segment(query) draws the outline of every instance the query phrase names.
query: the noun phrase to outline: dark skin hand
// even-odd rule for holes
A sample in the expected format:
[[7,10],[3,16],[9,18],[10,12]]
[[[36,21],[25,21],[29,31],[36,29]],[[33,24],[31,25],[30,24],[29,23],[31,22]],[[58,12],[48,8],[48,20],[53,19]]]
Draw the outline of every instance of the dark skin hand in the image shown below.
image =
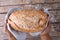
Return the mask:
[[[40,36],[41,40],[51,40],[51,38],[49,34],[51,28],[50,21],[47,28],[41,35],[40,33]],[[9,37],[9,40],[16,40],[14,36],[10,33],[6,26],[6,22],[5,25],[5,31]],[[8,20],[8,23],[11,25],[15,26],[15,25],[12,21]]]
[[44,29],[44,32],[40,35],[41,39],[42,40],[52,40],[49,34],[50,33],[51,25],[49,21],[48,27],[47,27],[45,31]]
[[14,36],[11,34],[7,28],[7,24],[6,26],[7,22],[8,24],[7,19],[4,23],[4,26],[6,34],[9,36],[9,40],[16,40]]

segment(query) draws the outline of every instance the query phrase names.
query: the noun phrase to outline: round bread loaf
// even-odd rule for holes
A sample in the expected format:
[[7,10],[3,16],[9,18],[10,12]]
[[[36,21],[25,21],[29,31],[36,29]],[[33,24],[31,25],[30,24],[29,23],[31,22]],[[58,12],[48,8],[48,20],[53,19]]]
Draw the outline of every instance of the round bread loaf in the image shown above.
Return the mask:
[[45,28],[46,23],[48,19],[48,18],[47,14],[39,10],[20,10],[13,12],[9,17],[9,19],[13,22],[15,22],[13,23],[17,26],[12,26],[14,25],[10,26],[15,30],[21,31],[24,32],[38,32]]

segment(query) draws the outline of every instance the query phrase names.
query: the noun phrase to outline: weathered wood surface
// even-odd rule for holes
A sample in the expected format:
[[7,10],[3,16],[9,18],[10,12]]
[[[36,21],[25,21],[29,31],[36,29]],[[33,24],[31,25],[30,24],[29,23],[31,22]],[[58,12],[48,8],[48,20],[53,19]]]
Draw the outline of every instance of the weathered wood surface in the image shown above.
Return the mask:
[[60,4],[37,4],[33,5],[21,5],[9,6],[4,6],[0,7],[0,13],[7,12],[9,9],[17,7],[25,8],[29,7],[27,8],[32,8],[35,9],[33,8],[40,9],[41,7],[46,8],[50,8],[51,10],[49,11],[55,11],[60,10]]
[[[48,11],[51,13],[49,14],[51,18],[50,19],[51,23],[52,21],[52,28],[50,33],[51,37],[52,35],[53,37],[52,36],[53,40],[60,40],[60,32],[58,32],[58,30],[60,31],[59,27],[60,29],[60,0],[0,0],[0,40],[8,40],[8,38],[4,31],[4,27],[2,26],[4,26],[4,22],[5,16],[8,11],[10,8],[19,7],[27,9],[27,8],[30,9],[36,9],[34,8],[39,9],[42,7],[46,8],[50,8],[52,10]],[[37,40],[38,39],[39,40],[39,37],[36,37],[36,39],[33,40]],[[56,30],[57,30],[57,31],[56,31]],[[35,37],[34,37],[34,38],[35,38]]]
[[22,4],[31,4],[40,3],[44,3],[44,0],[0,0],[0,4],[1,6],[6,5],[11,5]]
[[5,12],[7,12],[10,8],[19,7],[20,5],[24,5],[23,6],[27,4],[34,4],[32,5],[36,4],[40,4],[40,6],[48,8],[46,7],[49,7],[53,9],[60,9],[60,0],[0,0],[0,13]]
[[11,5],[22,4],[31,4],[42,3],[56,3],[60,2],[60,0],[0,0],[0,6],[7,5]]

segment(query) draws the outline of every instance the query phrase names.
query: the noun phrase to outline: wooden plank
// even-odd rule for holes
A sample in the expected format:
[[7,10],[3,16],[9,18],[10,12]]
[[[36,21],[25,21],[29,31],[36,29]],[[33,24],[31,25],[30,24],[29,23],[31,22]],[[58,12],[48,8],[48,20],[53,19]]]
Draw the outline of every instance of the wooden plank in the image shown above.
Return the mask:
[[4,28],[2,27],[0,27],[0,40],[8,39],[8,37],[4,31]]
[[59,3],[60,1],[60,0],[45,0],[45,3]]
[[[10,5],[10,6],[3,6],[3,7],[0,7],[0,13],[7,12],[10,8],[14,8],[14,7],[21,7],[21,8],[29,9],[30,8],[30,9],[35,9],[36,8],[36,9],[40,9],[41,7],[48,8],[52,9],[50,11],[57,11],[57,10],[60,10],[59,5],[58,4],[56,4],[58,7],[55,6],[55,4],[44,4],[43,6],[42,4],[36,4],[36,5],[15,5],[15,6],[12,6]],[[54,7],[55,6],[55,7]]]
[[0,14],[0,26],[4,27],[2,26],[4,26],[4,22],[5,16],[7,14]]
[[51,31],[50,34],[52,36],[60,36],[60,32],[55,31]]
[[0,7],[0,13],[8,12],[9,9],[17,7],[21,7],[19,6],[8,6],[4,7]]
[[60,36],[54,36],[53,35],[52,40],[60,40]]
[[25,4],[31,4],[42,3],[59,3],[60,1],[60,0],[56,1],[58,0],[0,0],[0,6],[9,5],[14,5]]
[[17,5],[13,6],[9,5],[11,6],[6,6],[0,7],[0,13],[6,12],[11,8],[13,8],[17,7],[18,8],[19,7],[25,9],[36,9],[34,8],[40,9],[42,5],[38,4],[34,5]]
[[0,6],[7,5],[11,5],[22,4],[31,4],[40,3],[44,3],[44,0],[0,0]]

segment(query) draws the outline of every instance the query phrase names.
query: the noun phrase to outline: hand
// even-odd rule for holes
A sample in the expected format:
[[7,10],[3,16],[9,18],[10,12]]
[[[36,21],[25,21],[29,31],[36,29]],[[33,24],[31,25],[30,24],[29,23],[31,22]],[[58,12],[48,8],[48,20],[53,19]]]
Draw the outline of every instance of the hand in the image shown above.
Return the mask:
[[4,27],[5,31],[9,36],[10,33],[7,27],[8,20],[7,18],[4,22]]
[[[7,23],[12,26],[15,26],[15,24],[11,21],[9,19],[7,21],[5,21],[5,23],[4,23],[4,28],[6,33],[9,35],[11,34],[9,31],[7,27]],[[8,22],[7,22],[8,21]]]
[[48,26],[46,29],[46,30],[43,31],[45,32],[42,32],[41,36],[49,34],[51,29],[51,25],[49,21]]
[[[15,38],[10,32],[7,27],[7,23],[9,23],[11,21],[6,20],[4,23],[4,27],[5,31],[9,37],[9,40],[17,40]],[[7,21],[8,21],[9,22],[7,22]]]
[[47,27],[45,31],[44,29],[44,32],[40,35],[41,39],[42,40],[52,40],[49,34],[51,29],[51,25],[49,21],[48,27]]

